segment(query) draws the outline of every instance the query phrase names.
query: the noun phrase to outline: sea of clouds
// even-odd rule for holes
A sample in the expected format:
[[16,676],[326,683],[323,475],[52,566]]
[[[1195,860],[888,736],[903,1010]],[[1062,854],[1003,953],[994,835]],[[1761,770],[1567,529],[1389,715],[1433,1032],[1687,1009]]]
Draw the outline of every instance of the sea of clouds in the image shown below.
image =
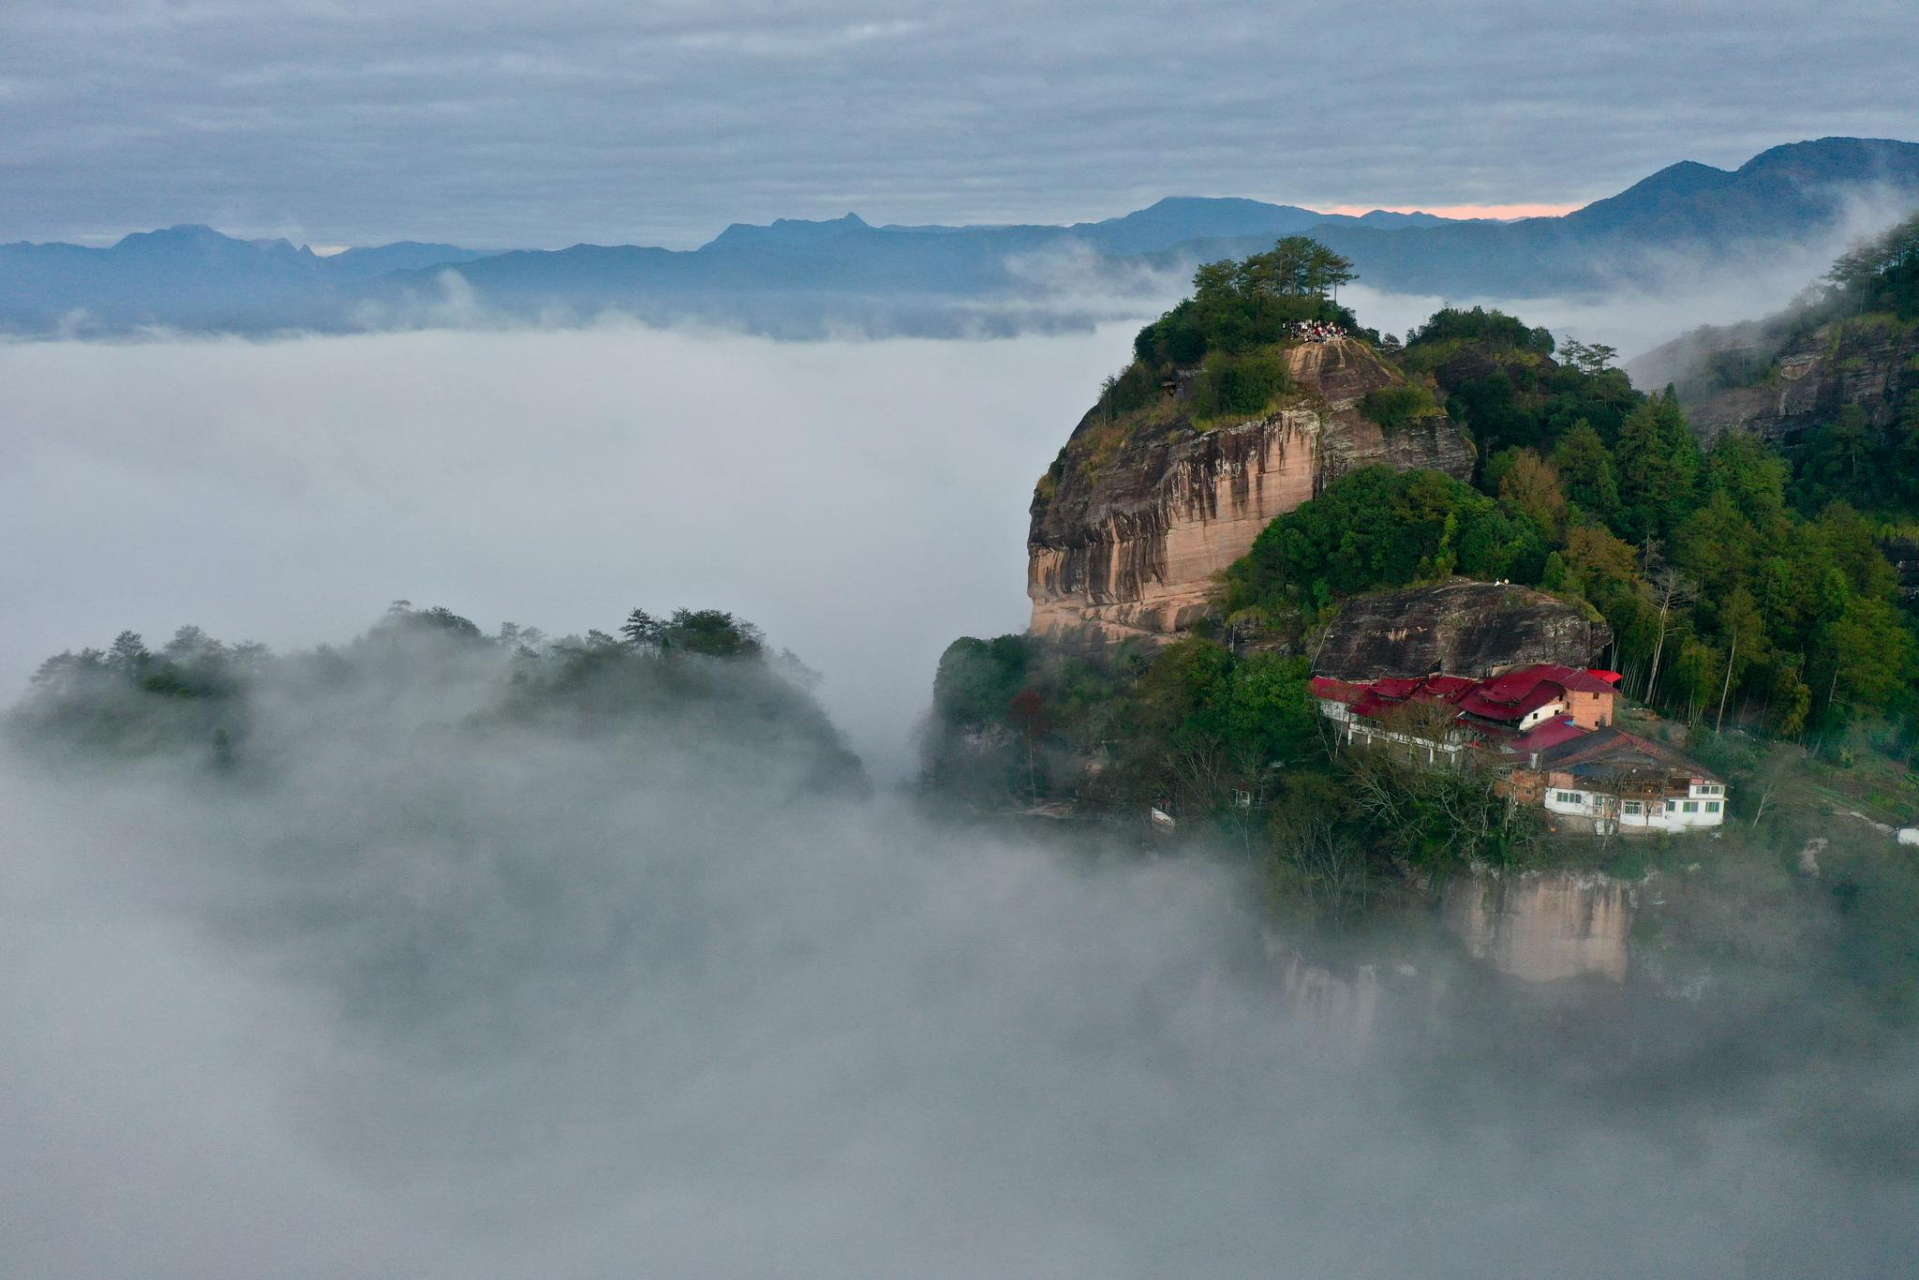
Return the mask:
[[[1375,1022],[1298,1016],[1284,996],[1294,944],[1262,918],[1256,872],[1229,862],[1066,849],[1032,836],[928,821],[902,792],[934,662],[949,638],[1021,627],[1026,497],[1100,378],[1125,359],[1129,330],[999,341],[791,344],[610,326],[580,331],[0,347],[0,679],[20,690],[40,657],[136,628],[157,642],[183,622],[286,649],[349,638],[397,597],[559,632],[616,626],[631,605],[735,608],[823,674],[818,694],[881,783],[872,799],[796,797],[773,751],[630,760],[548,736],[421,734],[439,711],[269,695],[254,732],[289,768],[238,790],[166,764],[50,774],[16,754],[0,762],[0,1270],[34,1276],[478,1275],[1878,1275],[1913,1256],[1919,1184],[1901,1143],[1907,1068],[1815,1074],[1743,1069],[1756,1028],[1696,1045],[1686,1017],[1634,1019],[1615,997],[1558,999],[1479,980],[1443,943],[1377,938],[1370,954],[1448,978]],[[1840,1124],[1881,1141],[1837,1148],[1821,1139]]]

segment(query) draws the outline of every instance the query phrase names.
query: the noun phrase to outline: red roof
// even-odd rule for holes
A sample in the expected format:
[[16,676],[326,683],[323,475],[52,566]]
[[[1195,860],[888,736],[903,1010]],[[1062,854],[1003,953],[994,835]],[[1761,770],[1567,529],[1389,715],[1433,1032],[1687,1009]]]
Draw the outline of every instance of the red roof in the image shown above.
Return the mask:
[[1422,678],[1386,677],[1365,684],[1315,676],[1312,686],[1315,696],[1349,704],[1359,716],[1376,717],[1405,702],[1456,705],[1463,714],[1492,725],[1513,727],[1533,713],[1565,698],[1567,690],[1610,694],[1615,690],[1596,673],[1555,664],[1534,664],[1482,681],[1457,676],[1436,674]]
[[1331,678],[1315,676],[1311,679],[1310,687],[1314,697],[1323,700],[1337,701],[1350,705],[1368,694],[1370,690],[1364,685]]
[[1424,689],[1448,701],[1455,700],[1476,688],[1479,682],[1465,677],[1442,675],[1433,675],[1424,680]]
[[1458,704],[1463,713],[1499,722],[1520,721],[1533,712],[1564,698],[1564,690],[1557,682],[1543,679],[1532,679],[1530,683],[1509,682],[1495,690],[1493,681],[1468,694]]
[[1513,749],[1523,754],[1546,750],[1585,735],[1587,731],[1581,728],[1568,716],[1553,719],[1535,727],[1513,740],[1511,745]]

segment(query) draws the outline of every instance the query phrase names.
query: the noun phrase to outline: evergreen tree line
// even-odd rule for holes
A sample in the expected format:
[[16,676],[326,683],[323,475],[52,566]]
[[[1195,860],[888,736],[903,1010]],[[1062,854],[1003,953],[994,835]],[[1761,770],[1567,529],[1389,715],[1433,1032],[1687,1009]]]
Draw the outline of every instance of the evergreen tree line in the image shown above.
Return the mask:
[[1336,301],[1337,288],[1358,278],[1350,261],[1307,236],[1292,236],[1279,240],[1273,249],[1244,259],[1206,263],[1195,269],[1192,294],[1135,335],[1134,359],[1103,387],[1098,411],[1111,419],[1156,402],[1165,380],[1180,371],[1199,370],[1193,414],[1199,421],[1230,414],[1253,415],[1291,388],[1277,349],[1292,339],[1298,324],[1319,322],[1357,331],[1357,319]]
[[1589,605],[1612,626],[1616,639],[1612,660],[1627,676],[1631,694],[1690,721],[1741,724],[1785,736],[1834,730],[1859,717],[1912,715],[1915,648],[1911,616],[1900,606],[1895,573],[1878,546],[1879,519],[1861,513],[1850,486],[1822,486],[1792,459],[1754,436],[1730,432],[1703,450],[1671,390],[1648,396],[1622,390],[1617,372],[1537,361],[1516,367],[1461,358],[1456,347],[1435,371],[1452,411],[1483,449],[1474,485],[1436,474],[1363,470],[1338,479],[1319,497],[1274,522],[1227,575],[1226,608],[1234,626],[1303,635],[1346,595],[1461,575],[1529,584]]

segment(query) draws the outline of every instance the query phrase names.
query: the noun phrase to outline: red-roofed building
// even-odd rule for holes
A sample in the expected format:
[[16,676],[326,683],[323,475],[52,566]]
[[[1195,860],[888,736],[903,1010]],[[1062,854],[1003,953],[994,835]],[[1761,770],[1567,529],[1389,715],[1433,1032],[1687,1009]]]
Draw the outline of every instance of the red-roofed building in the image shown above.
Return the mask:
[[1345,744],[1385,746],[1424,764],[1459,763],[1467,752],[1502,771],[1509,794],[1522,803],[1542,806],[1560,821],[1607,832],[1683,831],[1724,821],[1725,784],[1676,752],[1613,728],[1618,673],[1538,663],[1483,680],[1438,674],[1422,678],[1393,677],[1367,682],[1314,678],[1311,690]]

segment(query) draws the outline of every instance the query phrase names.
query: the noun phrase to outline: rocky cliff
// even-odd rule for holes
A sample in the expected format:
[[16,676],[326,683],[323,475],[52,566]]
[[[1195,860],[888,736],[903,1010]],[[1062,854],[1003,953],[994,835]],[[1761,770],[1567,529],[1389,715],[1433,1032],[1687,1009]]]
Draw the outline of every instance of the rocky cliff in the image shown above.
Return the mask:
[[1314,673],[1345,679],[1369,679],[1385,676],[1419,677],[1437,672],[1482,678],[1515,666],[1543,662],[1585,667],[1595,661],[1612,639],[1609,627],[1577,607],[1526,587],[1464,581],[1381,593],[1349,600],[1314,649]]
[[1206,614],[1214,575],[1244,554],[1267,523],[1311,498],[1330,479],[1358,467],[1381,463],[1402,468],[1433,468],[1464,479],[1472,469],[1473,451],[1454,423],[1443,415],[1421,418],[1388,432],[1359,409],[1367,394],[1404,380],[1364,342],[1344,339],[1296,346],[1284,352],[1295,392],[1268,415],[1200,428],[1191,415],[1190,378],[1179,379],[1160,405],[1112,420],[1097,409],[1082,419],[1052,470],[1040,481],[1031,509],[1028,593],[1033,602],[1032,632],[1049,638],[1108,640],[1168,634]]
[[[1777,444],[1789,444],[1807,429],[1836,420],[1846,406],[1858,406],[1865,414],[1867,427],[1880,432],[1893,426],[1904,399],[1919,383],[1919,334],[1893,323],[1831,323],[1788,341],[1770,356],[1751,384],[1707,392],[1688,405],[1692,426],[1708,443],[1729,429],[1756,433]],[[1758,363],[1765,352],[1761,347],[1749,362]]]
[[1451,881],[1444,898],[1444,916],[1472,953],[1503,972],[1530,982],[1548,982],[1591,974],[1622,982],[1628,973],[1630,926],[1635,903],[1634,884],[1598,873],[1528,872],[1503,875],[1484,873]]

